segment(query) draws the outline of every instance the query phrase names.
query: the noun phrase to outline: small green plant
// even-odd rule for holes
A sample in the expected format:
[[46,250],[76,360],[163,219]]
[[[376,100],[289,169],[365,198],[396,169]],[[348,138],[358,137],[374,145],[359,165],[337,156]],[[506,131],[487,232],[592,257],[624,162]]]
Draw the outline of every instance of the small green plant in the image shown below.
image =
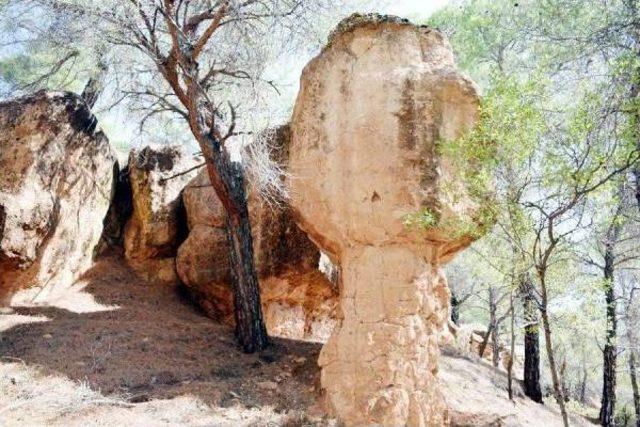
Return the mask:
[[419,230],[428,230],[435,227],[439,221],[439,215],[435,212],[430,209],[425,207],[421,209],[417,212],[405,215],[403,219],[404,224],[408,229]]

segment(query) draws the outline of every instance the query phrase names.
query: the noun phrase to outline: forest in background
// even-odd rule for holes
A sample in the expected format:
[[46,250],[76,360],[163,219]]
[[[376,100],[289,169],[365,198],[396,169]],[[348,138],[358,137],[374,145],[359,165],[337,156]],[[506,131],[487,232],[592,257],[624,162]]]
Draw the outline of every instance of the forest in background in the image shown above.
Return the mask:
[[[478,323],[489,331],[488,338],[495,347],[517,348],[525,354],[524,371],[526,393],[534,400],[553,395],[561,403],[606,425],[640,425],[640,397],[637,384],[639,301],[640,188],[638,158],[640,139],[640,16],[636,0],[606,1],[498,1],[463,1],[435,14],[427,23],[443,30],[449,37],[461,67],[483,88],[482,124],[472,133],[454,144],[443,146],[443,151],[457,161],[474,163],[466,178],[474,189],[489,181],[497,191],[490,214],[496,223],[491,232],[455,260],[448,270],[456,322]],[[423,225],[437,220],[426,214]],[[494,364],[499,364],[499,353],[493,353]]]
[[[487,229],[476,229],[468,224],[456,224],[461,235],[491,231],[448,267],[455,321],[482,325],[495,349],[502,346],[525,353],[524,373],[526,392],[534,400],[550,399],[599,420],[604,425],[640,425],[640,396],[637,383],[639,307],[640,169],[640,6],[636,0],[549,0],[537,1],[472,0],[455,1],[424,22],[447,33],[460,65],[483,90],[481,122],[473,132],[457,141],[443,141],[441,153],[460,165],[473,196],[492,203],[479,220]],[[3,97],[9,97],[43,88],[85,91],[98,81],[105,92],[97,99],[100,113],[118,111],[117,118],[132,114],[143,138],[174,142],[185,140],[184,125],[169,111],[155,106],[140,85],[156,91],[156,82],[145,76],[148,64],[120,47],[116,50],[102,32],[89,30],[87,23],[46,8],[58,2],[16,0],[1,2],[3,33],[12,36],[2,44],[15,46],[0,61]],[[272,63],[318,48],[335,18],[369,2],[345,2],[340,6],[325,0],[311,14],[298,17],[297,33],[260,31],[264,38],[243,37],[242,65],[252,70],[250,85],[224,82],[225,97],[242,99],[245,130],[259,129],[289,112],[286,102],[274,92],[275,80]],[[408,225],[429,228],[439,223],[438,212],[423,211],[408,219]],[[131,142],[118,136],[117,121],[104,126],[124,150]],[[225,46],[224,52],[238,56],[238,50]],[[496,193],[486,194],[487,183]]]

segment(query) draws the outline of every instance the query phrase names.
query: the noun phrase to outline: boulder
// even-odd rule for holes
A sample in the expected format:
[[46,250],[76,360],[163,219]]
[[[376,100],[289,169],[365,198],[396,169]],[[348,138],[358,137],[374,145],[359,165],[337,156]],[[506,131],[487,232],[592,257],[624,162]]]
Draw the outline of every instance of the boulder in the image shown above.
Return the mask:
[[[398,18],[375,15],[354,15],[340,24],[321,53],[305,67],[293,115],[289,165],[291,204],[297,223],[340,269],[340,321],[320,354],[321,382],[334,413],[347,425],[402,425],[421,426],[444,425],[448,422],[447,408],[437,384],[438,333],[447,323],[450,294],[441,265],[473,241],[473,236],[461,235],[450,224],[473,221],[480,208],[467,194],[465,186],[447,159],[440,155],[436,145],[460,136],[477,122],[479,101],[475,85],[456,70],[450,46],[440,32],[427,27],[418,27]],[[439,220],[428,227],[409,228],[407,219],[426,210]]]
[[0,103],[0,199],[0,298],[6,302],[13,296],[13,303],[45,302],[70,286],[91,266],[93,250],[97,244],[102,231],[102,222],[109,206],[115,156],[105,135],[96,131],[97,121],[80,97],[70,93],[41,91],[32,96]]
[[[291,338],[321,341],[327,338],[335,321],[334,317],[337,301],[335,288],[318,269],[320,254],[317,248],[296,225],[288,207],[274,207],[265,202],[253,188],[249,190],[249,210],[253,236],[254,256],[259,282],[266,326],[270,334]],[[199,304],[209,316],[227,323],[233,324],[233,298],[226,226],[226,215],[221,203],[211,185],[206,171],[202,169],[184,190],[183,198],[189,227],[189,235],[178,251],[177,270],[180,278]],[[289,138],[288,128],[284,127],[275,132],[276,157],[286,157]]]
[[129,264],[136,272],[147,280],[168,283],[177,283],[175,264],[175,258],[178,248],[186,236],[187,229],[182,200],[182,191],[197,172],[196,167],[199,162],[194,156],[187,155],[181,147],[169,146],[160,146],[131,151],[128,164],[129,180],[131,190],[132,212],[124,231],[124,244],[125,256]]

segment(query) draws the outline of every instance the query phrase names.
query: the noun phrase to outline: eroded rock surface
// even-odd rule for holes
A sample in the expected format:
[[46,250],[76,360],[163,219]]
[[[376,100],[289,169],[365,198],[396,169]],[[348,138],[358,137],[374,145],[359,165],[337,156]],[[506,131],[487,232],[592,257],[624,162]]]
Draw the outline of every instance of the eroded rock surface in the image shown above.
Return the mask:
[[[479,99],[473,84],[456,70],[450,47],[440,32],[391,17],[355,15],[344,21],[332,35],[328,46],[305,68],[293,116],[290,162],[292,205],[298,223],[341,269],[340,322],[321,354],[322,385],[337,416],[348,425],[400,425],[423,426],[443,425],[448,422],[447,408],[437,386],[438,333],[447,322],[450,294],[441,265],[473,240],[467,236],[452,237],[457,234],[442,225],[472,219],[477,208],[470,200],[447,161],[439,156],[435,143],[457,137],[476,123]],[[441,222],[426,230],[412,230],[405,225],[407,216],[428,208]]]
[[[275,208],[266,203],[252,188],[249,193],[249,207],[253,238],[256,270],[260,279],[261,297],[266,325],[270,334],[284,337],[320,341],[327,339],[335,322],[335,311],[337,300],[335,288],[318,269],[320,254],[318,249],[296,225],[287,207]],[[190,231],[188,237],[178,251],[177,268],[179,276],[201,307],[212,317],[228,323],[233,323],[233,299],[229,261],[229,249],[225,227],[226,217],[221,203],[210,184],[207,173],[203,169],[185,189],[183,197]],[[289,141],[288,127],[276,131],[277,157],[286,157]]]
[[0,221],[0,298],[6,302],[18,290],[27,289],[13,296],[14,303],[44,302],[74,283],[77,278],[91,266],[93,250],[101,236],[102,222],[109,205],[115,156],[104,133],[96,132],[97,121],[80,98],[70,93],[56,92],[39,92],[32,96],[0,104]]
[[134,150],[130,153],[128,166],[133,208],[131,216],[126,225],[124,235],[124,246],[126,259],[136,272],[148,280],[170,283],[177,282],[175,263],[176,252],[186,235],[186,225],[181,194],[185,187],[197,172],[183,173],[192,169],[198,164],[198,160],[188,155],[179,147],[165,146],[163,147],[147,147],[138,151]]

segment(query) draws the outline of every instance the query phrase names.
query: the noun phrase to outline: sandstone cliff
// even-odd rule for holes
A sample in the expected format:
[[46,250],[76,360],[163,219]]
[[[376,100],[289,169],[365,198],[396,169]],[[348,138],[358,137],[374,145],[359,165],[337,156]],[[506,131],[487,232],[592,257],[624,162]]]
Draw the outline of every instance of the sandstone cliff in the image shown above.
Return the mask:
[[93,250],[101,236],[102,222],[109,205],[115,158],[105,134],[96,131],[97,121],[80,98],[70,93],[54,92],[39,92],[32,96],[0,104],[0,229],[0,297],[6,301],[18,290],[27,289],[14,297],[17,302],[41,302],[53,297],[72,284],[91,265]]

